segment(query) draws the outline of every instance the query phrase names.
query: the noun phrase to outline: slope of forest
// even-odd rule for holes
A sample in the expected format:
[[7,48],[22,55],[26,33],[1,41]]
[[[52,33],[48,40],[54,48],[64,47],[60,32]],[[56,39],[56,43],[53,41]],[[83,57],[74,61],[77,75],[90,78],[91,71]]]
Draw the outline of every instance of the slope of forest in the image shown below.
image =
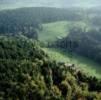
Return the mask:
[[40,30],[41,28],[41,23],[52,22],[60,20],[80,20],[82,19],[81,15],[77,12],[72,11],[74,10],[68,9],[62,9],[41,7],[31,7],[33,8],[29,7],[31,8],[22,8],[11,10],[6,10],[0,11],[0,34],[11,35],[17,35],[21,34],[31,38],[33,38],[37,37],[37,30]]
[[[44,51],[48,53],[50,57],[58,61],[60,61],[69,62],[74,64],[85,72],[91,74],[89,75],[95,76],[99,78],[101,78],[101,69],[100,64],[97,63],[86,57],[85,57],[72,53],[72,55],[70,51],[69,53],[66,49],[65,51],[60,49],[61,48],[49,48],[43,47],[44,50],[46,50]],[[48,42],[49,43],[53,42],[59,39],[62,39],[69,35],[69,30],[72,29],[77,26],[83,29],[86,27],[88,28],[86,29],[90,29],[91,27],[84,22],[82,21],[57,21],[58,22],[47,23],[42,25],[42,30],[38,32],[39,41],[46,43]]]
[[[101,48],[100,44],[101,40],[101,36],[100,31],[101,31],[100,24],[94,24],[96,21],[95,15],[91,16],[88,15],[82,16],[82,10],[72,9],[49,8],[47,7],[33,7],[31,8],[24,8],[9,10],[0,11],[0,99],[3,100],[101,100],[101,79],[97,79],[97,77],[87,75],[83,71],[79,69],[80,66],[73,64],[70,62],[58,61],[58,62],[49,55],[45,53],[47,51],[43,51],[39,45],[44,47],[48,47],[49,49],[48,53],[52,50],[51,48],[55,48],[59,50],[61,48],[69,52],[72,58],[71,54],[76,53],[80,56],[80,52],[83,56],[90,58],[92,57],[94,61],[100,62],[101,54]],[[92,31],[90,26],[94,26],[94,29]],[[79,26],[79,29],[76,27],[75,26]],[[63,21],[61,22],[55,22],[57,21]],[[92,19],[95,18],[95,20]]]
[[0,98],[1,100],[5,100],[6,98],[12,100],[12,99],[17,100],[65,100],[78,100],[82,99],[89,100],[100,100],[101,98],[101,81],[94,77],[90,77],[85,75],[82,71],[76,69],[75,66],[69,63],[58,63],[55,61],[51,60],[45,52],[41,50],[36,41],[33,42],[30,40],[22,38],[13,38],[1,37],[0,40],[0,69],[1,67],[0,74]]

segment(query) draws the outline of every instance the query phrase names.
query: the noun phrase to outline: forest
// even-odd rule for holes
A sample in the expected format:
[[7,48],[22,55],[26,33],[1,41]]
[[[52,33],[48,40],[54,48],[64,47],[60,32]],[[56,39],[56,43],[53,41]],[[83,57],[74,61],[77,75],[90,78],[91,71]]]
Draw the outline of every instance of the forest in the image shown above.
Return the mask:
[[80,100],[78,99],[94,100],[92,99],[100,100],[101,96],[100,94],[101,86],[101,81],[99,80],[95,77],[87,76],[79,70],[74,67],[75,66],[68,64],[70,63],[63,63],[57,62],[49,58],[47,54],[37,45],[36,41],[31,41],[27,39],[21,38],[3,37],[1,38],[0,39],[0,86],[0,98],[1,100],[5,100],[6,98],[11,100],[15,99],[16,100],[23,100],[21,99],[30,100]]
[[[45,8],[35,7],[37,8],[33,7],[35,8],[20,8],[16,10],[12,10],[2,11],[0,13],[0,34],[13,35],[21,34],[27,36],[27,37],[31,37],[36,38],[37,36],[37,30],[41,29],[41,23],[45,23],[57,21],[60,20],[58,21],[65,20],[80,20],[81,18],[81,16],[77,13],[75,13],[71,10],[62,9],[50,8]],[[64,13],[66,12],[68,11],[68,13]]]
[[1,10],[0,13],[0,100],[101,100],[101,15],[100,13],[101,11],[99,7],[87,8],[88,9],[76,8],[68,8],[46,7],[24,7],[20,8]]

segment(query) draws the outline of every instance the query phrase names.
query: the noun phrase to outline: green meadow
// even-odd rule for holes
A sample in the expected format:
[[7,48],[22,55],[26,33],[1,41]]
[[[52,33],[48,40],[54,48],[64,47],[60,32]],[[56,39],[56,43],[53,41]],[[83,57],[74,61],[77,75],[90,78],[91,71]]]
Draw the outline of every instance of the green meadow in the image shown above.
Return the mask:
[[43,42],[45,42],[50,41],[48,42],[54,41],[59,38],[60,38],[64,37],[68,35],[68,32],[71,27],[82,27],[82,28],[87,26],[87,27],[89,26],[85,23],[80,21],[81,22],[75,21],[71,22],[73,21],[59,21],[57,22],[50,23],[44,24],[41,26],[43,27],[42,31],[39,31],[39,40]]
[[[84,72],[85,72],[90,75],[97,76],[95,77],[101,78],[101,69],[100,65],[99,65],[96,63],[92,61],[87,58],[79,56],[75,54],[72,54],[72,57],[70,53],[59,49],[53,48],[49,49],[51,48],[43,48],[45,51],[46,52],[50,55],[48,56],[51,56],[51,58],[56,60],[57,61],[69,62],[74,64]],[[42,42],[52,42],[59,38],[62,38],[68,35],[69,32],[68,32],[71,27],[82,27],[82,28],[86,27],[90,28],[89,25],[85,24],[87,23],[82,22],[78,22],[74,21],[76,22],[66,21],[58,21],[60,22],[56,22],[44,24],[41,26],[43,27],[42,31],[39,32],[39,40]]]

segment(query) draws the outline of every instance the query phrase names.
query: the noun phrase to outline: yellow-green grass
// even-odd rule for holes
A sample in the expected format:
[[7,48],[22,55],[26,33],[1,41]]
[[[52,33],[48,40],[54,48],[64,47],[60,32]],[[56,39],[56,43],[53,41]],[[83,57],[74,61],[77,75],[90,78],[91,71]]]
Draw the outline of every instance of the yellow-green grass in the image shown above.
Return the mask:
[[84,73],[86,73],[91,76],[96,76],[96,77],[101,79],[101,66],[98,64],[94,62],[87,58],[79,56],[75,54],[72,54],[72,57],[71,54],[69,52],[65,52],[59,49],[56,49],[52,48],[54,49],[50,48],[43,48],[44,51],[49,54],[50,57],[54,60],[62,62],[66,62],[70,63],[75,64],[76,67],[81,69]]
[[61,38],[67,36],[69,32],[68,32],[71,27],[82,27],[83,28],[87,26],[88,27],[85,22],[77,21],[57,21],[59,22],[55,22],[44,24],[41,26],[43,27],[42,31],[39,31],[39,40],[43,42],[48,42],[46,41],[51,42],[52,40],[52,42],[59,38]]

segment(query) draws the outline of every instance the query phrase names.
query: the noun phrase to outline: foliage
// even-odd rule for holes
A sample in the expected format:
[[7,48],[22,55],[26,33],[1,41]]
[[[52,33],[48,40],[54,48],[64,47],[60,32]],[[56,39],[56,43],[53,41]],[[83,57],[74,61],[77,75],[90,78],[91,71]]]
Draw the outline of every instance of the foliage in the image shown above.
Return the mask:
[[97,63],[91,60],[86,57],[83,57],[74,53],[71,54],[71,53],[66,50],[65,50],[58,48],[43,48],[44,51],[48,54],[50,58],[57,61],[58,62],[63,62],[68,63],[66,62],[70,63],[75,64],[75,65],[77,68],[77,69],[81,70],[91,76],[96,76],[96,77],[101,79],[101,73],[100,75],[101,71],[100,64]]
[[83,29],[76,27],[77,28],[72,28],[70,31],[68,36],[60,40],[57,40],[55,44],[55,46],[62,48],[71,52],[71,53],[73,52],[82,56],[88,57],[89,58],[99,63],[101,62],[101,58],[100,60],[101,56],[101,35],[99,30],[93,29],[88,30],[84,29]]
[[[78,71],[71,66],[69,66],[69,63],[57,63],[57,62],[50,59],[40,48],[36,43],[29,40],[22,39],[16,38],[10,38],[2,37],[4,38],[0,38],[0,42],[1,44],[0,46],[5,53],[3,56],[1,51],[0,54],[0,99],[4,100],[7,99],[14,100],[12,99],[19,100],[76,100],[82,99],[89,100],[95,100],[93,99],[100,100],[101,98],[101,81],[94,77],[94,78],[89,77],[80,71]],[[16,52],[15,50],[16,48]],[[7,55],[6,53],[7,51]]]
[[41,23],[52,22],[60,20],[80,20],[82,19],[80,14],[76,13],[78,12],[73,12],[72,10],[68,9],[69,10],[63,9],[52,8],[38,7],[31,7],[33,8],[29,7],[31,8],[23,8],[12,10],[8,10],[0,11],[0,35],[11,35],[15,36],[21,34],[19,35],[23,35],[26,36],[30,38],[34,38],[37,39],[38,37],[38,33],[37,35],[38,30],[41,30],[42,28]]

